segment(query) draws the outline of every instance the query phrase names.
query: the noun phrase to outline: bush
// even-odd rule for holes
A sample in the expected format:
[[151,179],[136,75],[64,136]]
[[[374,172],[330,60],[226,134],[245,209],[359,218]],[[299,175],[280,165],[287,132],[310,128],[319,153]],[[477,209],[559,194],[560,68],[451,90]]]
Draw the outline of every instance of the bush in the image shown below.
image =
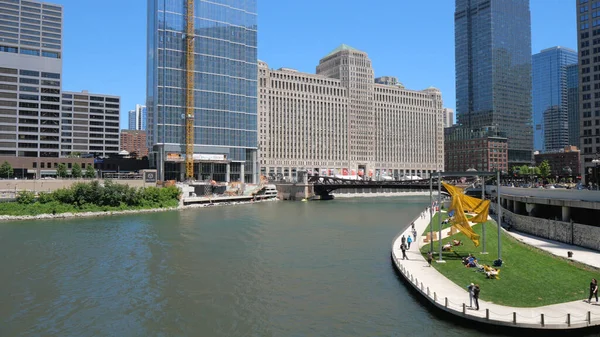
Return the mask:
[[31,204],[35,202],[35,195],[33,192],[29,191],[21,191],[17,194],[16,199],[17,203],[22,204]]
[[55,201],[52,193],[44,192],[39,192],[38,195],[38,202],[42,204],[50,203],[51,202]]

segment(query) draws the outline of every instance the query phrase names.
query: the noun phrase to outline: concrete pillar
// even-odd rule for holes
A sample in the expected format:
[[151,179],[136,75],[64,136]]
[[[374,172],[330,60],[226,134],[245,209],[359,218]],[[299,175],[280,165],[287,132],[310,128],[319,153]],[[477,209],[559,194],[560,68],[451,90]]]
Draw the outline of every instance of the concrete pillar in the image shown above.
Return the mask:
[[227,163],[226,166],[226,173],[225,178],[227,183],[231,182],[230,181],[230,163]]
[[186,164],[187,163],[184,162],[180,163],[180,181],[184,181],[185,180],[186,168]]
[[570,214],[571,211],[569,206],[563,206],[561,207],[562,211],[562,221],[565,222],[569,222],[571,221]]
[[[259,180],[259,168],[257,155],[257,151],[253,151],[252,154],[253,171],[252,178],[253,181],[251,182],[254,184],[258,184]],[[291,167],[289,173],[291,176]]]
[[536,204],[530,203],[526,203],[526,210],[529,216],[534,216],[535,214],[535,209]]
[[240,168],[240,181],[241,183],[245,183],[245,164],[243,163],[241,163]]

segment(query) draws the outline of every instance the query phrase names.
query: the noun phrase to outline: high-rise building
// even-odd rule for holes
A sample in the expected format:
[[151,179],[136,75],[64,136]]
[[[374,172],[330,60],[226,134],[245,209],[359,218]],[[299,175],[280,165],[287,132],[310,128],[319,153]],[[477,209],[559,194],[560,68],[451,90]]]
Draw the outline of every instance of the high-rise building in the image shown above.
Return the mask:
[[265,62],[259,62],[259,156],[262,175],[295,180],[299,171],[322,175],[349,175],[376,178],[383,176],[401,178],[407,176],[427,176],[432,172],[443,169],[443,141],[442,98],[439,89],[431,88],[419,91],[406,89],[393,77],[374,78],[371,63],[366,53],[345,45],[341,45],[322,59],[317,68],[317,74],[302,73],[289,68],[269,69]]
[[60,112],[62,61],[62,6],[32,1],[23,1],[17,0],[8,2],[4,1],[0,3],[0,156],[37,157],[60,157],[60,137],[61,119]]
[[580,127],[579,123],[580,119],[579,110],[579,64],[573,64],[566,67],[567,77],[567,104],[568,118],[569,140],[569,145],[579,146],[580,142]]
[[577,64],[577,52],[568,48],[558,46],[543,50],[532,57],[532,78],[534,138],[534,150],[543,152],[548,151],[555,151],[569,145],[569,130],[567,72],[567,65]]
[[494,1],[486,0],[455,0],[455,51],[456,73],[456,105],[457,123],[468,129],[475,130],[491,126],[498,126],[499,132],[505,132],[508,139],[508,159],[511,165],[530,164],[532,160],[533,140],[531,94],[531,36],[529,0]]
[[454,110],[449,108],[443,108],[443,118],[444,128],[451,127],[454,123]]
[[[235,181],[256,182],[258,178],[257,159],[257,21],[256,0],[244,1],[214,1],[196,0],[194,18],[195,32],[194,36],[195,80],[194,96],[195,100],[194,113],[194,172],[197,179],[213,179],[217,181]],[[185,164],[182,160],[186,149],[185,145],[186,49],[184,41],[186,16],[185,1],[170,1],[148,0],[147,85],[148,140],[160,179],[184,179]]]
[[86,91],[72,92],[63,91],[62,96],[61,145],[61,156],[67,156],[74,153],[90,153],[100,157],[110,157],[118,154],[120,150],[119,142],[120,96],[93,94]]
[[129,121],[128,130],[146,130],[146,126],[147,112],[146,106],[141,105],[137,103],[135,109],[128,112],[128,123]]
[[54,167],[49,167],[49,160],[21,160],[16,157],[29,157],[54,158],[70,156],[77,153],[82,154],[94,153],[100,156],[107,156],[118,153],[119,145],[118,133],[120,109],[120,98],[116,96],[62,91],[62,44],[63,10],[62,6],[30,0],[0,1],[0,155],[11,164],[30,162],[35,170],[38,163],[45,170],[31,171],[29,177],[54,176],[57,163],[70,161],[52,160]]
[[579,109],[580,145],[581,175],[584,182],[598,184],[600,181],[597,162],[591,162],[600,158],[600,117],[600,57],[596,56],[598,51],[597,42],[600,36],[598,13],[600,8],[597,1],[579,0],[575,2],[577,7],[577,22],[579,54]]

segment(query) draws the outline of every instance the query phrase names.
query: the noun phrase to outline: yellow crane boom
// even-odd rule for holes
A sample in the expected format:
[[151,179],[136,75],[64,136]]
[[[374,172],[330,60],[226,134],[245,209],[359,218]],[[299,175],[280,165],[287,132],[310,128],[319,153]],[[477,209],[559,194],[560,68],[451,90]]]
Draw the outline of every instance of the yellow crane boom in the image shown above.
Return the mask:
[[186,113],[185,121],[186,125],[186,178],[193,179],[194,175],[194,161],[193,157],[194,151],[194,112],[195,114],[194,105],[194,59],[194,0],[187,0],[186,25],[186,93],[185,105]]

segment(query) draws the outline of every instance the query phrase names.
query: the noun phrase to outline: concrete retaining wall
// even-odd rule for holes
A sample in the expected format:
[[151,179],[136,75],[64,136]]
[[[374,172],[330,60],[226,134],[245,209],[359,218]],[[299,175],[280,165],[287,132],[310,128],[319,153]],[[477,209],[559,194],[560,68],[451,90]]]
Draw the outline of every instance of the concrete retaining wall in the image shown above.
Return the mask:
[[575,245],[596,250],[600,250],[600,227],[574,223],[551,220],[515,214],[502,207],[502,213],[505,222],[511,224],[513,228],[519,231],[540,237],[552,240]]
[[[54,180],[0,180],[0,191],[13,191],[28,190],[37,192],[42,191],[53,191],[62,188],[70,187],[72,185],[78,182],[90,182],[90,179],[58,179]],[[128,185],[132,187],[140,187],[155,186],[155,184],[149,183],[144,183],[144,180],[113,180],[115,183]],[[104,180],[100,180],[102,183]]]

